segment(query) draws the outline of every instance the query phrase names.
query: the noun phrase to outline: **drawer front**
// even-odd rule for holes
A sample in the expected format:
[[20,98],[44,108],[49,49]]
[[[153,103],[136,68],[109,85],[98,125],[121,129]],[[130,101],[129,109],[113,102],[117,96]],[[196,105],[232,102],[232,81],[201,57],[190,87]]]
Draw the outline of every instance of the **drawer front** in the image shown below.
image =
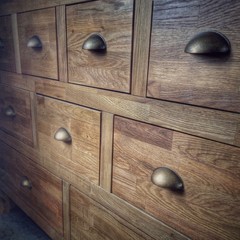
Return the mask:
[[[198,239],[200,235],[202,239],[238,239],[240,235],[240,173],[240,149],[211,141],[191,136],[181,133],[139,122],[125,119],[119,117],[115,117],[114,132],[114,143],[112,192],[130,203],[143,210],[177,230],[194,239]],[[156,177],[168,181],[163,185],[157,186]],[[175,172],[168,175],[164,172],[162,167],[170,169]],[[172,178],[176,178],[172,185],[166,186]],[[178,190],[181,186],[181,179],[183,182],[183,190]],[[168,180],[163,176],[169,176]],[[160,170],[153,171],[160,168]]]
[[0,88],[0,128],[6,132],[10,135],[31,146],[33,145],[33,135],[32,122],[31,107],[30,92],[20,89],[1,85]]
[[38,139],[40,151],[43,156],[51,159],[58,164],[65,166],[69,171],[96,184],[99,184],[99,162],[100,140],[100,112],[60,101],[44,97],[38,96],[37,99],[37,111],[38,133]]
[[[79,191],[72,186],[70,189],[70,205],[71,227],[71,239],[74,240],[82,239],[101,240],[111,239],[114,240],[134,240],[152,239],[138,230],[139,234],[128,228],[125,226],[124,221],[98,203]],[[132,229],[137,230],[133,227],[132,225]],[[140,234],[143,234],[142,237]]]
[[58,178],[42,168],[35,164],[30,160],[25,157],[18,152],[6,145],[1,142],[0,149],[0,161],[5,163],[4,170],[6,173],[5,182],[2,182],[9,191],[11,191],[13,195],[17,196],[22,199],[25,203],[31,207],[33,211],[31,211],[31,216],[37,223],[39,218],[39,217],[43,219],[53,228],[60,234],[63,235],[63,221],[62,217],[63,213],[62,208],[62,181]]
[[[100,0],[102,1],[97,1],[68,6],[67,9],[67,36],[68,62],[69,82],[90,86],[125,92],[130,92],[130,78],[131,56],[132,29],[133,13],[133,0],[122,0],[118,1],[110,0]],[[100,44],[92,44],[93,40]],[[86,49],[82,49],[84,45]]]
[[[239,73],[240,47],[239,43],[240,33],[239,29],[240,21],[239,17],[240,7],[240,2],[231,0],[227,1],[222,0],[216,1],[199,0],[193,1],[166,1],[156,0],[154,2],[153,21],[150,56],[150,65],[148,83],[148,96],[156,98],[226,110],[240,112]],[[190,54],[185,52],[185,48],[189,41],[199,33],[207,32],[209,31],[216,31],[226,36],[230,42],[231,50],[231,54]],[[197,52],[216,52],[217,50],[211,48],[209,35],[201,38],[197,37],[194,42],[204,47],[195,50]],[[224,45],[219,44],[220,49],[225,49],[226,41]],[[215,38],[213,47],[216,47],[218,41]],[[189,50],[194,49],[193,45],[190,45]],[[204,40],[206,45],[201,45]],[[222,38],[218,42],[223,42]]]
[[13,37],[12,27],[11,16],[2,16],[4,17],[0,17],[0,69],[3,70],[15,72],[16,71],[15,60],[14,46]]
[[49,78],[56,79],[58,78],[57,58],[56,37],[56,31],[55,10],[53,7],[48,9],[40,10],[24,13],[18,14],[18,27],[21,63],[23,73],[33,75]]

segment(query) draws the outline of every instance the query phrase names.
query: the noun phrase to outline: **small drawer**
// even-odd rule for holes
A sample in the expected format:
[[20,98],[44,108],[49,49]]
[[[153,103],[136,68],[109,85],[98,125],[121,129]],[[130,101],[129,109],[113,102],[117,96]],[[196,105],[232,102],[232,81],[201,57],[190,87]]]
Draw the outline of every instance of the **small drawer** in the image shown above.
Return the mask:
[[71,235],[71,239],[74,240],[82,239],[101,240],[111,239],[114,240],[141,240],[152,239],[142,232],[138,230],[131,226],[131,229],[126,227],[124,220],[114,214],[98,203],[79,191],[73,187],[70,187],[70,197]]
[[0,69],[3,70],[14,72],[16,71],[15,60],[14,43],[13,38],[12,25],[11,16],[3,16],[1,17],[0,18]]
[[147,96],[150,97],[184,103],[197,105],[237,112],[240,112],[239,70],[240,48],[239,42],[240,34],[240,22],[239,18],[240,6],[240,1],[227,1],[223,0],[215,1],[187,1],[177,0],[173,2],[157,0],[154,3],[149,69],[148,86]]
[[32,122],[31,103],[30,92],[20,89],[8,86],[0,85],[0,128],[7,133],[28,145],[33,146],[33,133]]
[[51,8],[23,13],[18,14],[18,24],[19,42],[22,72],[26,74],[55,79],[59,78],[58,77],[57,55],[56,38],[56,31],[55,8]]
[[121,0],[117,1],[111,0],[101,0],[99,1],[94,1],[68,6],[66,10],[67,16],[67,38],[68,60],[68,64],[69,82],[74,83],[101,88],[125,92],[130,92],[130,86],[131,61],[132,35],[133,9],[133,0]]
[[240,148],[230,146],[147,124],[115,116],[114,131],[113,178],[112,181],[112,192],[116,195],[139,208],[189,237],[198,240],[200,235],[202,239],[238,239],[240,235],[240,152]]
[[[22,201],[32,209],[30,212],[30,217],[35,221],[41,225],[41,222],[48,222],[44,225],[48,225],[61,235],[63,235],[63,215],[62,204],[63,206],[62,197],[62,181],[55,176],[19,153],[2,142],[0,145],[0,160],[5,163],[4,170],[6,172],[6,176],[0,185],[4,185],[3,189],[15,196],[16,204],[21,204]],[[48,228],[44,229],[47,231]]]
[[96,184],[99,184],[99,169],[100,135],[100,124],[101,114],[100,112],[64,102],[45,97],[39,96],[37,98],[37,115],[38,137],[39,148],[41,153],[44,157],[49,158],[56,162],[56,163],[64,166],[71,172]]

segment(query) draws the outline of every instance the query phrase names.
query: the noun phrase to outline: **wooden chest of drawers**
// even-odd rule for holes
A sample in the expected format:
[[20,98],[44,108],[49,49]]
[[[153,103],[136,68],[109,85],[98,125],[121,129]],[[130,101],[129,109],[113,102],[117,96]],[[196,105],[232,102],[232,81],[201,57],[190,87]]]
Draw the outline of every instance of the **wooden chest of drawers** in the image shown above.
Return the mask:
[[144,0],[64,0],[50,1],[15,0],[0,2],[0,109],[0,187],[54,239],[117,239],[121,240],[130,239],[240,239],[240,196],[240,151],[239,74],[239,16],[240,3],[232,0],[224,1],[194,0],[190,1]]

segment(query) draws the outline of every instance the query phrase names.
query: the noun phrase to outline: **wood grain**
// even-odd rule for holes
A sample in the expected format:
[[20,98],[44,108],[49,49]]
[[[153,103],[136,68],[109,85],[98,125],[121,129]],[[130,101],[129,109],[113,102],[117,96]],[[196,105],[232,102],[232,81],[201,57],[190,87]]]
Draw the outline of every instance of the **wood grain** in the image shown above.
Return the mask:
[[[69,82],[74,83],[101,88],[125,92],[130,92],[131,54],[132,32],[133,10],[133,0],[122,0],[118,1],[110,0],[101,0],[101,1],[82,3],[82,4],[67,6],[66,10],[67,16],[67,32],[68,54],[68,66]],[[107,49],[106,53],[98,53],[82,49],[83,43],[92,33],[98,33],[102,35],[105,40],[107,45]]]
[[63,182],[63,225],[64,239],[66,240],[70,240],[70,221],[70,184],[68,182],[64,181]]
[[[19,41],[20,53],[22,68],[22,73],[54,79],[58,79],[57,49],[56,36],[56,29],[55,8],[50,8],[48,9],[40,10],[23,13],[18,14],[18,25]],[[43,47],[40,49],[36,49],[27,47],[28,40],[35,35],[39,37],[42,43]]]
[[12,21],[11,16],[4,16],[0,17],[0,40],[3,42],[4,46],[3,48],[0,48],[0,69],[8,71],[12,71],[15,72],[16,70],[15,58],[14,47],[13,34],[12,25]]
[[[239,197],[240,190],[239,186],[240,180],[240,149],[211,141],[168,130],[115,116],[114,127],[113,179],[112,188],[112,192],[130,203],[152,215],[177,230],[193,239],[197,239],[200,234],[202,238],[219,239],[237,239],[240,233],[239,216],[240,216]],[[154,185],[151,181],[151,176],[154,170],[159,167],[167,167],[177,172],[184,182],[184,192],[181,194]],[[156,144],[154,137],[154,132],[159,132],[158,136],[162,136],[162,144]],[[152,142],[146,141],[140,136],[149,136],[153,135]],[[170,141],[172,145],[170,149],[165,143]],[[169,134],[173,136],[167,142],[166,138]]]
[[[237,112],[240,112],[239,75],[239,59],[240,50],[238,42],[240,35],[238,28],[240,22],[239,18],[240,4],[235,1],[200,1],[196,0],[191,2],[187,1],[163,1],[158,0],[154,2],[153,23],[151,42],[150,63],[149,72],[148,91],[147,95],[150,97],[184,103]],[[195,35],[200,32],[212,30],[220,32],[228,37],[231,44],[231,54],[228,56],[196,56],[183,52],[188,41]]]

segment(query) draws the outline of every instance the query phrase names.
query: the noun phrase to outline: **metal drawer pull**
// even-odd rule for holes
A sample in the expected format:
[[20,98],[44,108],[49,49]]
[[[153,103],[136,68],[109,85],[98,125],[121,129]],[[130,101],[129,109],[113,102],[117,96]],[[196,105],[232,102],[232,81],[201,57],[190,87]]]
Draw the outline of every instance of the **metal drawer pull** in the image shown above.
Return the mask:
[[0,49],[3,49],[4,48],[4,44],[2,39],[0,39]]
[[16,115],[16,114],[13,107],[11,106],[9,106],[5,108],[4,111],[5,116],[10,117],[15,117]]
[[107,45],[103,37],[99,34],[93,34],[89,36],[84,42],[82,48],[86,50],[99,52],[103,52],[106,51],[107,47]]
[[203,54],[207,55],[222,54],[226,54],[230,53],[231,49],[231,45],[230,42],[227,37],[223,35],[224,34],[217,32],[209,31],[207,32],[203,32],[198,34],[191,39],[188,43],[185,48],[185,52],[187,53],[194,54]]
[[30,180],[26,177],[25,176],[21,182],[21,186],[25,188],[32,189],[32,185]]
[[183,182],[179,175],[170,169],[165,167],[161,167],[156,169],[155,169],[152,174],[151,179],[152,183],[160,187],[167,188],[176,191],[182,191],[184,188]]
[[62,128],[62,127],[58,129],[55,134],[54,137],[55,140],[60,141],[67,143],[70,143],[72,140],[71,136],[68,131],[64,128]]
[[42,43],[39,37],[35,35],[34,36],[30,38],[27,44],[27,47],[32,48],[42,48]]

